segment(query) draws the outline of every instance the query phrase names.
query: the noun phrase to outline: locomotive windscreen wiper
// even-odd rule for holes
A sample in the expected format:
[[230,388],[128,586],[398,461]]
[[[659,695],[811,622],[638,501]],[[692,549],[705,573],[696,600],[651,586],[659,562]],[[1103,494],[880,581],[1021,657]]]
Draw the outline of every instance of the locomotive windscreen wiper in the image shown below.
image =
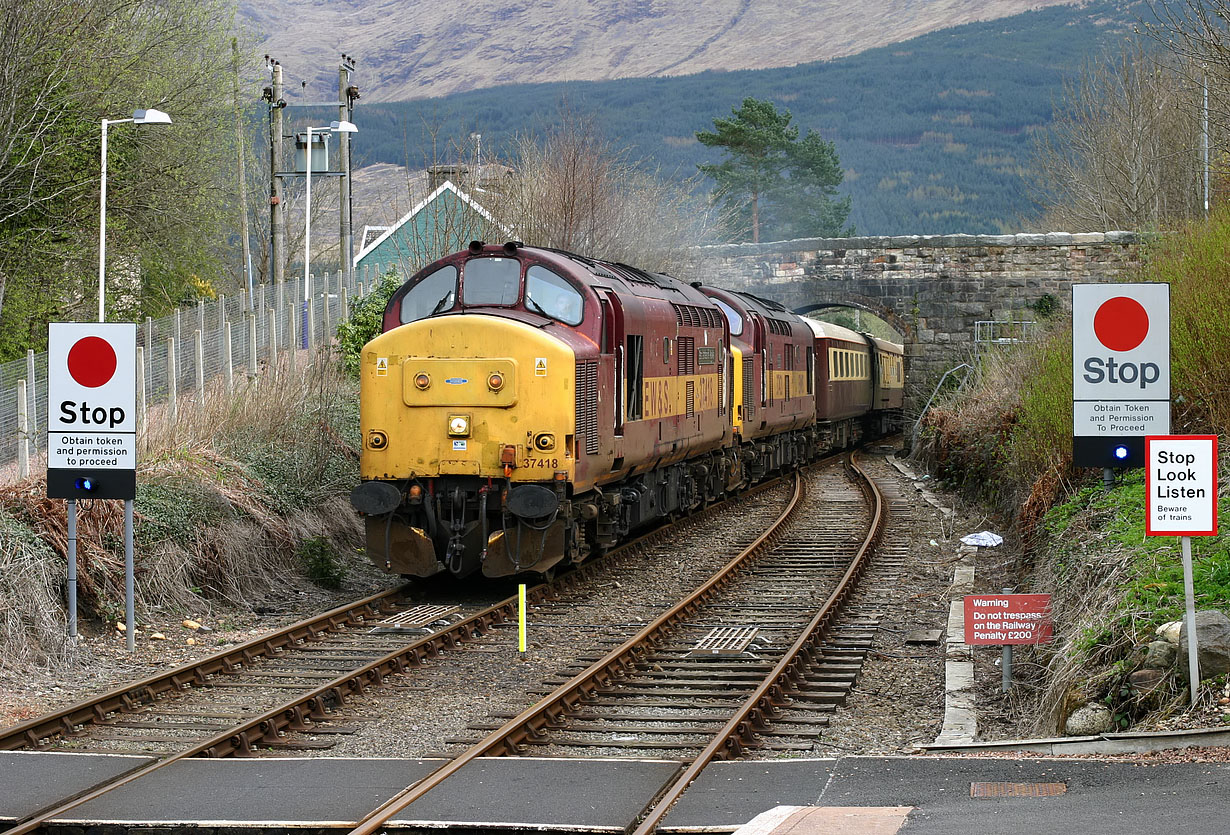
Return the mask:
[[453,291],[449,290],[436,304],[428,315],[433,315],[451,306],[452,303]]
[[550,318],[554,318],[537,302],[530,296],[526,294],[525,299],[525,303],[527,307],[531,307],[541,314]]

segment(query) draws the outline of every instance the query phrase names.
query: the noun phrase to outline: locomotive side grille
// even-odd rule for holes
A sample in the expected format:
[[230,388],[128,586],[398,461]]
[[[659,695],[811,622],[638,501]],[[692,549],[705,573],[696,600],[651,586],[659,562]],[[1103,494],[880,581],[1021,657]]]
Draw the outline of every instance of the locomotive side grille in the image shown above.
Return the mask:
[[597,372],[597,362],[577,362],[576,371],[575,400],[575,418],[577,435],[584,437],[584,449],[587,454],[598,454],[599,448],[597,409],[598,409]]
[[672,307],[676,315],[677,324],[681,326],[694,327],[716,328],[721,326],[718,314],[713,310],[696,306],[672,302]]
[[684,376],[695,374],[695,350],[693,337],[678,337],[677,341],[678,371],[679,375]]
[[686,382],[685,405],[685,417],[691,418],[695,415],[695,382],[690,380]]
[[745,357],[743,367],[743,414],[745,420],[750,420],[755,413],[753,385],[754,383],[753,365],[750,359]]
[[700,308],[690,305],[672,302],[672,307],[676,315],[677,324],[681,326],[692,327],[700,327],[705,325],[705,315],[706,311]]

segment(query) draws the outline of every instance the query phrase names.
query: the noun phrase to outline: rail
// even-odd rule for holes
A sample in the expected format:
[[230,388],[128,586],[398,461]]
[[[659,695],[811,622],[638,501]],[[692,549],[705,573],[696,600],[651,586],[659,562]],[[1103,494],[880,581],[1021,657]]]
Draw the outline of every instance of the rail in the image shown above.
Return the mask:
[[[275,739],[287,732],[310,730],[312,722],[325,718],[330,705],[344,704],[348,698],[439,655],[443,651],[480,637],[494,624],[514,621],[519,602],[516,594],[432,634],[423,637],[250,718],[185,749],[140,766],[33,813],[15,823],[4,835],[26,835],[76,807],[146,776],[174,762],[193,757],[221,757],[250,754],[263,740]],[[165,694],[207,683],[209,676],[247,664],[259,657],[276,655],[290,645],[364,620],[366,613],[389,610],[391,600],[406,589],[402,586],[359,600],[208,657],[147,678],[0,731],[0,751],[37,747],[41,740],[60,734],[72,734],[79,725],[104,721],[113,713],[133,710]],[[640,547],[650,546],[727,508],[729,499],[668,527],[651,531],[549,583],[539,584],[527,590],[527,601],[541,601],[582,582],[594,572]],[[779,480],[770,480],[744,493],[744,497],[772,488]]]
[[[668,630],[691,617],[700,606],[729,584],[739,571],[776,542],[800,508],[804,489],[802,478],[796,472],[794,492],[788,504],[771,526],[704,584],[616,648],[476,744],[384,802],[353,827],[349,835],[374,835],[399,813],[475,760],[483,756],[519,753],[524,743],[556,725],[596,690],[624,677],[639,659],[660,642]],[[786,654],[699,755],[627,828],[642,833],[652,833],[669,808],[712,760],[736,755],[751,743],[752,729],[766,723],[779,705],[788,701],[786,690],[800,679],[802,670],[824,638],[862,572],[885,524],[882,498],[872,480],[850,462],[873,509],[868,534],[831,595]]]

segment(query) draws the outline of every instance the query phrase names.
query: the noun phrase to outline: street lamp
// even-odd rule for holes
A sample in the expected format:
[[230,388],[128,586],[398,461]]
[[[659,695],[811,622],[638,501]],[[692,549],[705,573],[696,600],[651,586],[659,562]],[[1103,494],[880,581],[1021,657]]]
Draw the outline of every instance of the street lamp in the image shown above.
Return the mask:
[[306,216],[304,268],[304,292],[305,314],[310,296],[309,272],[310,268],[311,211],[312,147],[312,132],[325,131],[353,134],[358,132],[357,128],[351,121],[333,121],[329,126],[316,128],[308,127],[307,132],[306,173]]
[[105,322],[105,278],[106,256],[105,245],[107,181],[107,148],[108,126],[112,124],[129,123],[140,124],[172,124],[170,116],[164,112],[154,109],[136,109],[131,118],[109,120],[105,119],[101,120],[101,188],[100,211],[99,252],[99,322]]

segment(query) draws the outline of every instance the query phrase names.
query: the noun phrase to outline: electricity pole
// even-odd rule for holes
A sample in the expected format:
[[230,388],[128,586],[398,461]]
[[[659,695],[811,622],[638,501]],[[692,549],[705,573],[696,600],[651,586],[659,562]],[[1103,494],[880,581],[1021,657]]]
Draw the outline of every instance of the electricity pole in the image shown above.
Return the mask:
[[234,89],[234,117],[237,146],[237,171],[241,209],[241,233],[243,262],[241,266],[241,274],[246,274],[246,282],[249,298],[251,298],[254,281],[252,269],[249,229],[248,204],[246,182],[244,133],[241,115],[239,78],[240,60],[236,37],[232,39],[233,77]]
[[[342,174],[340,180],[340,267],[346,283],[349,287],[353,280],[352,211],[351,188],[351,142],[349,133],[343,131],[339,136],[339,155]],[[353,122],[353,102],[360,97],[358,88],[350,84],[350,73],[355,69],[355,62],[352,57],[342,54],[339,69],[339,121]]]
[[284,280],[285,246],[285,221],[283,187],[281,179],[278,175],[283,169],[283,153],[282,149],[283,127],[282,110],[286,105],[283,95],[283,74],[281,64],[271,58],[272,62],[272,85],[270,103],[270,230],[271,238],[269,275],[274,286]]

